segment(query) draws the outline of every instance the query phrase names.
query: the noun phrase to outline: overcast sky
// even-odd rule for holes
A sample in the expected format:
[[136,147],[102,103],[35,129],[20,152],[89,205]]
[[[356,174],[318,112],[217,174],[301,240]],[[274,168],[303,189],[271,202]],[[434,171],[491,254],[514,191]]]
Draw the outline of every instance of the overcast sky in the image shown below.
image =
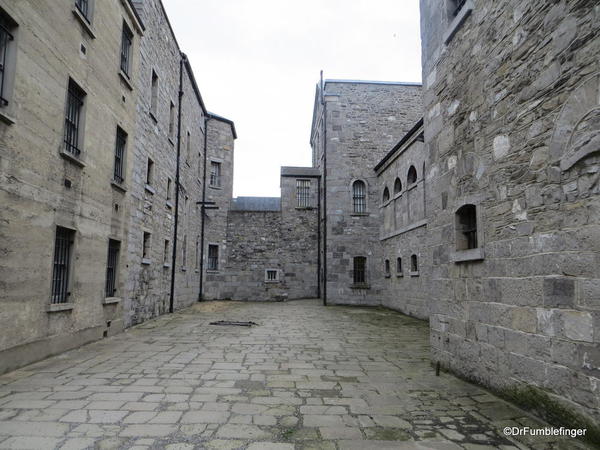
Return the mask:
[[322,68],[325,78],[421,82],[418,0],[162,0],[182,50],[189,56],[207,110],[234,120],[238,136],[235,145],[234,196],[279,196],[279,166],[311,166],[311,152],[309,141],[315,86]]

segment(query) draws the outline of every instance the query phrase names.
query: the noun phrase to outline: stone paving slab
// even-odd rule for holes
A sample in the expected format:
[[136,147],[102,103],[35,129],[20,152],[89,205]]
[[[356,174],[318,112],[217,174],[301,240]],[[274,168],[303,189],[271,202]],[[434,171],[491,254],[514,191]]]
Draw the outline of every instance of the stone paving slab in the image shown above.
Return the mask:
[[[48,359],[0,377],[0,449],[180,449],[322,450],[417,449],[568,449],[587,448],[581,442],[565,438],[507,438],[501,433],[504,425],[542,427],[547,425],[483,389],[445,373],[436,376],[429,360],[428,324],[382,308],[323,307],[313,300],[278,303],[207,302],[143,324],[111,338]],[[215,320],[255,321],[258,327],[212,326],[208,323]]]

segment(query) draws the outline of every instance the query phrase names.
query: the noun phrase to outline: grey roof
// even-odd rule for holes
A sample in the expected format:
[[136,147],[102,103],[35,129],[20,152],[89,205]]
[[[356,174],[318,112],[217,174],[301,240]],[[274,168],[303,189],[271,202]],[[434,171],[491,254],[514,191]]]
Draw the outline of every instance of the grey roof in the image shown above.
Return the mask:
[[279,212],[281,208],[281,197],[237,197],[232,199],[231,209],[234,211],[275,211]]
[[316,177],[320,176],[319,169],[312,167],[303,167],[285,166],[281,166],[281,176],[287,176],[292,177],[296,176],[305,177]]
[[337,83],[360,84],[372,84],[393,85],[418,86],[422,86],[422,82],[406,82],[384,81],[362,80],[340,79],[328,79],[324,80],[324,84],[331,83]]

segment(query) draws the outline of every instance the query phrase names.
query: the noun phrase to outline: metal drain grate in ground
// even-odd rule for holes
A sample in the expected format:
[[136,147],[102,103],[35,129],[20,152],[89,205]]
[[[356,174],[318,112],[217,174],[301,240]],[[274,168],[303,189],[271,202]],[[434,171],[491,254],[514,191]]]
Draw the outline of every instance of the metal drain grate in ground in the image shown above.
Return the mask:
[[241,321],[231,321],[219,320],[221,321],[211,322],[210,321],[210,325],[232,326],[239,326],[250,327],[254,325],[258,325],[257,323],[250,321],[245,322]]

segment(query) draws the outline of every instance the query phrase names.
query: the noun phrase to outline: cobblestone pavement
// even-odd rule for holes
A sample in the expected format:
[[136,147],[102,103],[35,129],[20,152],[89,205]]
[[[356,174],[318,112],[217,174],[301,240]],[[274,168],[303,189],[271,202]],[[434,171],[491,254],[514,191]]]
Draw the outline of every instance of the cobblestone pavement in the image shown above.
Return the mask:
[[[135,327],[124,333],[38,363],[0,377],[0,448],[83,449],[87,448],[178,449],[249,449],[253,450],[322,449],[382,449],[585,448],[574,440],[553,441],[537,437],[518,443],[502,436],[503,427],[509,425],[539,427],[545,425],[482,389],[444,373],[436,377],[430,363],[427,324],[382,308],[324,307],[312,300],[277,303],[207,302]],[[209,325],[210,320],[251,320],[260,324],[251,328]]]

